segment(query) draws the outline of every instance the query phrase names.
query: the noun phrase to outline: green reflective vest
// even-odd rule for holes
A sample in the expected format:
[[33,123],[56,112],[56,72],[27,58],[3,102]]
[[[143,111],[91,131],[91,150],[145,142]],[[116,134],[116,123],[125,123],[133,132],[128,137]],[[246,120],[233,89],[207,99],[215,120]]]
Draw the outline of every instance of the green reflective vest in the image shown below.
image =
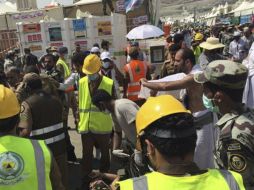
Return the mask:
[[198,64],[198,61],[200,56],[202,52],[200,46],[198,46],[193,50],[195,51],[193,51],[195,56],[196,64]]
[[237,173],[225,170],[208,169],[208,172],[198,175],[178,177],[171,176],[165,175],[161,173],[155,172],[150,173],[138,178],[129,179],[118,183],[120,186],[120,190],[193,190],[223,190],[245,190],[242,179],[241,175]]
[[57,65],[62,65],[64,69],[64,77],[65,79],[69,77],[71,73],[71,72],[68,65],[66,63],[63,59],[59,58],[56,64]]
[[44,141],[40,141],[21,138],[13,136],[4,136],[0,138],[0,189],[3,190],[51,190],[52,188],[50,179],[51,157],[50,153]]
[[[79,80],[79,113],[80,119],[78,127],[78,132],[82,134],[86,133],[91,132],[95,134],[108,134],[112,132],[113,121],[112,120],[111,115],[100,111],[96,106],[92,104],[90,92],[89,90],[88,77],[83,77],[83,78]],[[112,96],[113,80],[104,76],[103,76],[102,80],[98,88],[98,89],[102,89],[106,91]]]

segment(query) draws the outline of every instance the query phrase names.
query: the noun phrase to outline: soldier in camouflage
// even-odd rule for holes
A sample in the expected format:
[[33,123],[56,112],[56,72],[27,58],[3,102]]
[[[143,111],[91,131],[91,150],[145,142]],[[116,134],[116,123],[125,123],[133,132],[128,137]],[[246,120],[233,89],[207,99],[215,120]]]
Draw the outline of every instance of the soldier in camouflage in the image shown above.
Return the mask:
[[[76,156],[74,152],[74,147],[71,143],[69,135],[67,130],[68,126],[68,112],[69,114],[68,104],[67,100],[65,96],[65,92],[61,91],[56,89],[59,84],[64,82],[64,72],[57,70],[56,65],[56,61],[55,56],[51,54],[47,54],[44,59],[44,63],[46,71],[45,70],[45,74],[41,74],[41,78],[43,79],[44,88],[47,90],[51,90],[53,92],[57,91],[60,99],[64,108],[63,111],[63,120],[64,128],[66,129],[65,134],[66,138],[67,152],[68,161],[75,161],[77,160]],[[52,81],[56,80],[55,81],[55,82]]]
[[221,39],[221,43],[225,45],[224,49],[223,50],[223,56],[229,56],[229,46],[230,44],[233,40],[233,29],[234,28],[231,27],[227,28],[227,29],[225,33],[224,32]]
[[248,69],[242,65],[231,61],[223,60],[218,60],[210,63],[205,71],[194,76],[196,82],[203,84],[204,89],[203,102],[206,107],[214,112],[217,112],[221,117],[216,126],[220,128],[220,136],[216,148],[215,155],[217,163],[220,167],[241,173],[243,177],[245,186],[247,190],[254,189],[254,111],[242,104],[242,96],[248,73]]
[[[60,72],[55,69],[47,70],[46,69],[45,73],[41,73],[40,76],[42,81],[43,89],[46,92],[58,98],[63,104],[64,106],[65,97],[63,92],[57,90],[57,87],[58,83],[63,81],[64,79]],[[26,84],[22,81],[17,87],[15,91],[16,94],[19,102],[21,103],[31,95],[28,88],[27,88]],[[37,67],[35,66],[28,66],[25,72],[25,75],[29,73],[34,73],[39,74],[39,71]],[[49,55],[49,56],[49,60],[53,59],[53,55]],[[47,57],[48,57],[48,56],[44,56]]]

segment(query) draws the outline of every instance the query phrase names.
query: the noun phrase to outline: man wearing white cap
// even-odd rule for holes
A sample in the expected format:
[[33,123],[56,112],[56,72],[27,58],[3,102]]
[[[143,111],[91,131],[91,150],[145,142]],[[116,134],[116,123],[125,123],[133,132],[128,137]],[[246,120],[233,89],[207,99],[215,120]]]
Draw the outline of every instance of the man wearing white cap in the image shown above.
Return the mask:
[[103,51],[100,56],[102,63],[101,73],[105,76],[109,77],[110,78],[114,81],[114,85],[116,92],[117,97],[120,98],[119,83],[123,83],[123,75],[119,70],[111,57],[109,52]]
[[253,35],[252,37],[251,32],[249,28],[247,27],[246,26],[243,30],[243,35],[241,39],[246,43],[246,47],[245,45],[246,51],[250,51],[249,50],[252,44],[253,40]]
[[207,38],[206,42],[201,43],[199,46],[204,49],[200,56],[198,60],[198,64],[199,63],[202,70],[206,70],[205,69],[210,62],[217,60],[226,59],[222,56],[221,51],[222,53],[222,48],[226,47],[225,46],[224,44],[220,43],[218,38],[210,37],[211,38]]
[[99,58],[100,56],[100,49],[97,47],[92,47],[90,51],[91,53],[92,54],[96,54]]
[[243,59],[245,59],[247,55],[247,52],[245,48],[246,46],[246,42],[244,42],[241,38],[241,33],[239,31],[235,31],[233,37],[234,35],[234,40],[230,43],[229,48],[229,53],[232,60],[233,61],[237,62],[242,63]]

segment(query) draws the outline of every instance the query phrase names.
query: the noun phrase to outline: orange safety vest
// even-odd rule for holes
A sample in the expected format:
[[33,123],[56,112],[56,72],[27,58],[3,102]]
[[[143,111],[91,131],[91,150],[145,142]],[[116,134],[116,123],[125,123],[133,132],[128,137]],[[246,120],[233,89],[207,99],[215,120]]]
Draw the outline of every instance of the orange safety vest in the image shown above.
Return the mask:
[[125,65],[124,67],[124,71],[129,74],[130,78],[130,82],[128,85],[127,96],[129,100],[135,101],[139,100],[138,96],[141,88],[140,83],[140,79],[142,78],[146,78],[147,69],[147,65],[142,61],[136,60],[131,60],[131,62],[130,63]]

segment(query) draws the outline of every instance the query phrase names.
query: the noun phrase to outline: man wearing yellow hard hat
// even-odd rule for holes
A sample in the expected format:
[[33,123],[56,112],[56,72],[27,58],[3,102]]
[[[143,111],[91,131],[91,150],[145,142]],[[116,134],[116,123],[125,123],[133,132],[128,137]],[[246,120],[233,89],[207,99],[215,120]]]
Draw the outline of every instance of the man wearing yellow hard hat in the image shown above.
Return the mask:
[[62,184],[60,174],[56,163],[51,154],[44,141],[40,141],[22,138],[16,136],[16,128],[18,124],[19,120],[20,106],[17,99],[15,95],[11,90],[7,88],[0,84],[0,190],[10,190],[31,189],[35,190],[40,189],[49,190],[54,189],[59,190],[63,190],[65,189]]
[[202,52],[202,50],[199,45],[203,42],[204,37],[202,33],[198,32],[198,34],[197,32],[194,38],[194,41],[192,43],[192,48],[195,56],[196,62],[197,64],[198,60],[198,59]]
[[109,145],[110,135],[112,131],[112,126],[113,122],[111,117],[109,113],[101,112],[92,102],[92,98],[97,89],[102,89],[111,95],[115,96],[113,84],[113,80],[104,76],[99,73],[101,69],[101,62],[99,57],[94,54],[89,54],[84,61],[82,70],[87,76],[80,79],[79,84],[79,112],[80,120],[78,126],[78,132],[81,134],[83,150],[83,170],[84,178],[82,188],[88,189],[89,181],[88,175],[91,173],[92,169],[93,148],[95,144],[101,150],[100,172],[107,172],[109,168],[110,164],[109,151]]
[[126,190],[164,190],[177,189],[188,190],[192,189],[199,190],[214,190],[215,188],[218,190],[244,190],[242,178],[240,174],[231,171],[214,169],[200,170],[197,165],[193,162],[193,157],[197,139],[196,130],[193,124],[193,117],[189,111],[185,109],[181,103],[170,95],[161,95],[163,96],[149,98],[145,104],[139,110],[136,117],[136,128],[139,142],[143,155],[144,162],[146,161],[154,171],[138,178],[129,179],[118,183],[117,189]]

